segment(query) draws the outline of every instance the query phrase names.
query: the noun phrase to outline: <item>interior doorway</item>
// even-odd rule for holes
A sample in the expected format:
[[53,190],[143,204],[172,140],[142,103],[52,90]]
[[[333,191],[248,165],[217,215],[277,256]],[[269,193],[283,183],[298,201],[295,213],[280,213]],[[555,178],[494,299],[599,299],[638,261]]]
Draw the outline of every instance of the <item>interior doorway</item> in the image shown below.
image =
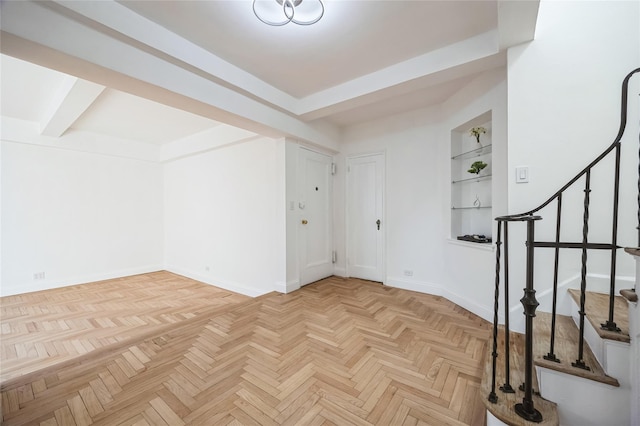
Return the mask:
[[380,282],[384,282],[384,249],[385,233],[384,208],[384,173],[385,157],[382,153],[347,158],[347,254],[347,272],[349,276]]
[[298,241],[300,265],[300,286],[305,285],[333,275],[333,237],[332,208],[333,186],[331,169],[332,165],[332,157],[300,147],[298,154],[298,174],[299,178],[298,187]]

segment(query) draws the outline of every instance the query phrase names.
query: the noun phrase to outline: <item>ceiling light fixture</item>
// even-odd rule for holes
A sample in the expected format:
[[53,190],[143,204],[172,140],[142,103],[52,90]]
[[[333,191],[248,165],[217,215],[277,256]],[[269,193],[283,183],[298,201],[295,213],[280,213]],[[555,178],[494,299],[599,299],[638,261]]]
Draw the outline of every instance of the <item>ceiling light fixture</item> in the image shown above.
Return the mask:
[[257,18],[264,23],[273,26],[282,26],[292,22],[299,25],[311,25],[319,21],[322,17],[324,13],[324,4],[321,0],[253,0],[253,11]]

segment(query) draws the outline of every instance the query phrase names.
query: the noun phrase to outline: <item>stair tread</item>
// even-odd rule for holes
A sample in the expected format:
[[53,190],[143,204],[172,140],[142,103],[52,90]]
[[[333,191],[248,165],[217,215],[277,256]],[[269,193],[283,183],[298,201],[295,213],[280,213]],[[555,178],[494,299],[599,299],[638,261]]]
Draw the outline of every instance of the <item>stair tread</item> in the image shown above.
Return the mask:
[[620,290],[620,293],[624,298],[630,302],[637,303],[638,301],[638,297],[636,292],[635,289],[622,289],[624,290]]
[[[586,317],[597,332],[601,338],[616,341],[630,343],[628,312],[628,308],[626,300],[621,296],[615,296],[614,307],[614,321],[621,332],[605,330],[601,329],[601,324],[608,320],[609,304],[609,295],[601,293],[587,291],[585,297],[585,307]],[[580,290],[574,289],[567,290],[579,307],[580,299]]]
[[550,346],[551,314],[539,311],[534,319],[534,361],[536,365],[557,371],[614,386],[619,386],[618,380],[607,375],[586,342],[583,349],[583,360],[590,370],[575,367],[571,365],[578,357],[579,330],[570,316],[556,315],[556,332],[554,352],[560,363],[542,358],[549,353]]
[[[487,409],[497,418],[506,424],[527,426],[536,425],[559,425],[557,406],[554,402],[546,400],[538,395],[534,394],[533,399],[535,408],[542,413],[543,419],[542,423],[535,423],[524,420],[514,412],[515,403],[521,403],[525,393],[517,388],[524,382],[524,335],[514,332],[510,332],[510,384],[515,389],[515,393],[504,393],[498,388],[506,382],[504,368],[505,359],[504,354],[505,341],[504,327],[500,325],[498,337],[498,356],[496,362],[496,393],[499,401],[492,403],[487,399],[491,389],[492,371],[492,359],[493,339],[489,338],[488,351],[485,357],[485,368],[481,385],[482,399]],[[533,390],[539,390],[536,375],[533,374]]]

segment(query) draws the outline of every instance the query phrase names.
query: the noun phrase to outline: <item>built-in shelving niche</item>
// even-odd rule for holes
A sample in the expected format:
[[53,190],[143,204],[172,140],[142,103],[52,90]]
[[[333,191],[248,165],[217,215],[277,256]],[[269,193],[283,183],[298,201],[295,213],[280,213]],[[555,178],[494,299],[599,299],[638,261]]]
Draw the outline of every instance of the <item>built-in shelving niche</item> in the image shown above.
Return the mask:
[[[451,238],[455,239],[460,236],[469,235],[485,235],[488,239],[492,237],[492,120],[491,110],[460,125],[451,131]],[[482,161],[488,165],[478,174],[469,173],[468,170],[475,161]],[[472,127],[485,127],[486,133],[480,135],[480,144],[478,144],[475,137],[469,134]]]

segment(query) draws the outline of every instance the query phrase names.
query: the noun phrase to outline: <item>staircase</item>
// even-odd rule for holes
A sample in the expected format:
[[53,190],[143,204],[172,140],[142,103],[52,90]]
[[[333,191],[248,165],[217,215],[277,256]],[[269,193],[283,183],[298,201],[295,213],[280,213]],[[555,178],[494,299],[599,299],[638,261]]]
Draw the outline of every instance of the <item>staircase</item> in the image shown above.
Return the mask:
[[[620,248],[618,241],[619,202],[620,198],[621,142],[627,122],[628,84],[639,68],[629,73],[623,81],[620,129],[615,139],[608,148],[558,191],[538,207],[525,213],[496,218],[497,224],[493,335],[489,343],[482,389],[488,414],[487,425],[592,425],[623,426],[640,422],[640,369],[637,365],[640,351],[634,324],[637,318],[637,302],[632,302],[635,290],[621,291],[628,299],[616,295],[616,270]],[[509,225],[521,233],[526,226],[524,295],[520,301],[524,312],[524,334],[514,332],[510,327],[509,279]],[[597,216],[598,224],[611,223],[610,240],[595,243],[590,235],[590,211],[600,208],[602,204],[593,204],[593,189],[603,187],[591,177],[613,174],[612,202],[609,217]],[[553,271],[552,303],[549,312],[538,312],[534,274]],[[609,258],[608,293],[594,292],[588,261],[591,256],[602,262],[602,252]],[[570,268],[578,270],[577,288],[565,289],[559,282],[561,276]],[[576,202],[576,194],[581,192],[580,217],[572,216],[572,209],[563,208],[563,199]],[[561,226],[581,223],[581,238],[567,237]],[[544,217],[549,215],[555,232],[543,229],[542,237],[536,235],[536,226]],[[536,265],[534,254],[546,249],[546,260],[553,259],[551,265]],[[626,249],[637,258],[636,280],[640,280],[640,249]],[[639,166],[638,191],[638,246],[640,246],[640,170]],[[571,300],[571,312],[559,307],[558,300]],[[573,267],[560,262],[575,260],[580,257]],[[621,229],[625,236],[630,235],[630,229]],[[518,279],[518,290],[523,279]]]

